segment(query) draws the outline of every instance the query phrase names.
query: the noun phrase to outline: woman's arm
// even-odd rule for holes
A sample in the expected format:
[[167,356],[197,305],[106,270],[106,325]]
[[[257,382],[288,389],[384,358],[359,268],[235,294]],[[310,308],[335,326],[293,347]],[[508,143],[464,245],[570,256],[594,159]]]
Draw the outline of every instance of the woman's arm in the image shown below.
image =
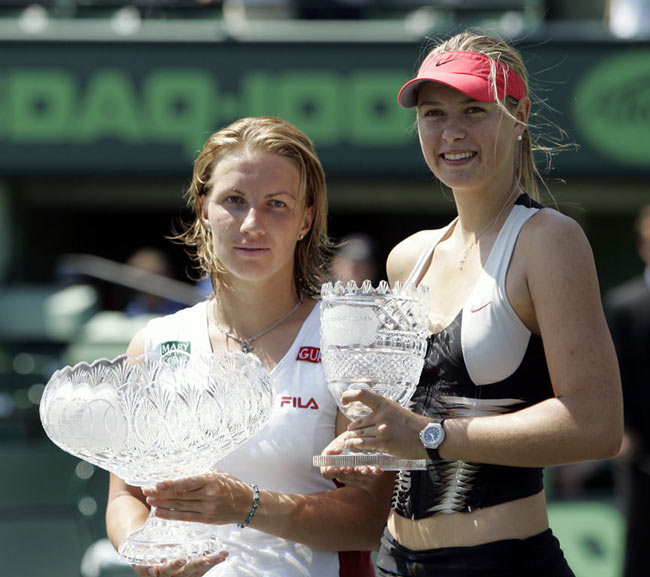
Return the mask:
[[127,485],[124,481],[111,473],[109,485],[109,493],[106,514],[106,522],[107,534],[116,549],[122,541],[141,527],[145,522],[149,514],[149,508],[146,504],[145,499],[140,488]]
[[[365,479],[364,483],[346,486],[311,494],[292,494],[265,490],[260,486],[259,506],[250,524],[254,528],[276,536],[318,548],[338,551],[353,550],[372,550],[378,548],[380,536],[388,514],[393,484],[392,474]],[[155,489],[144,489],[148,504],[157,508],[156,513],[161,518],[217,524],[240,523],[246,519],[253,502],[253,490],[249,485],[222,471],[212,471],[211,473],[177,481],[160,483]],[[338,431],[344,431],[347,421],[341,416],[338,420]]]
[[[617,454],[622,438],[622,401],[616,356],[603,314],[592,253],[584,234],[577,223],[553,211],[542,211],[525,226],[521,236],[518,260],[525,268],[523,285],[529,296],[517,294],[511,300],[520,317],[542,336],[548,367],[555,396],[528,408],[506,415],[445,420],[446,438],[439,450],[441,457],[466,461],[518,466],[548,466],[593,459],[610,458]],[[351,428],[359,438],[347,440],[348,446],[373,450],[384,450],[403,457],[415,457],[423,452],[417,435],[425,422],[421,416],[409,414],[400,407],[362,392],[345,393],[347,400],[365,400],[375,409],[374,414],[352,423]],[[512,270],[518,266],[513,257]]]
[[523,410],[499,417],[492,422],[492,417],[459,423],[450,422],[450,442],[447,448],[452,453],[460,449],[470,461],[479,456],[475,444],[479,438],[485,455],[483,461],[523,466],[554,465],[578,461],[614,457],[618,452],[622,437],[622,404],[620,380],[615,352],[603,313],[596,271],[591,248],[581,228],[572,220],[554,211],[544,210],[529,221],[522,231],[519,260],[525,264],[525,280],[528,293],[523,299],[512,298],[513,306],[524,303],[517,311],[530,328],[541,335],[555,397]]
[[[142,526],[149,515],[149,508],[145,503],[145,498],[140,488],[127,485],[124,481],[111,473],[110,478],[108,499],[106,513],[106,525],[108,537],[117,549],[120,542]],[[140,330],[132,339],[127,349],[126,354],[134,357],[138,357],[144,354],[144,331]]]

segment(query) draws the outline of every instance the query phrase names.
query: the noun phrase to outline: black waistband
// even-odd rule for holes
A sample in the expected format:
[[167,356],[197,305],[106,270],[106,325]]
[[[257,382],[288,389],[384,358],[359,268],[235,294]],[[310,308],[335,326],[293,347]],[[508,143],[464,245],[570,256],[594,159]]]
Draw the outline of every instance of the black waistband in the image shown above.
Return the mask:
[[399,544],[385,527],[381,540],[381,545],[376,564],[380,570],[379,575],[393,575],[415,577],[425,576],[446,577],[512,577],[524,575],[528,577],[575,577],[565,560],[557,540],[549,529],[537,535],[523,539],[508,539],[469,547],[450,547],[422,550],[411,550]]

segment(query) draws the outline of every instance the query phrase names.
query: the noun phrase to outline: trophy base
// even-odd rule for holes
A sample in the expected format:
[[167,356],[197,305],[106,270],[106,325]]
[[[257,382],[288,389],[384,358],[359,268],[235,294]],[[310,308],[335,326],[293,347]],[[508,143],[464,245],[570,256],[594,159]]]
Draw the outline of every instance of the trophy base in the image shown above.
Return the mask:
[[344,452],[346,453],[335,455],[322,455],[313,457],[313,465],[317,467],[347,467],[376,466],[380,467],[385,471],[412,470],[426,470],[427,466],[427,459],[405,459],[382,453],[368,453]]
[[194,558],[213,554],[220,551],[222,545],[213,527],[197,523],[163,520],[150,515],[145,524],[137,531],[120,543],[118,550],[119,556],[126,562],[132,565],[150,566],[161,565],[181,558],[188,560]]

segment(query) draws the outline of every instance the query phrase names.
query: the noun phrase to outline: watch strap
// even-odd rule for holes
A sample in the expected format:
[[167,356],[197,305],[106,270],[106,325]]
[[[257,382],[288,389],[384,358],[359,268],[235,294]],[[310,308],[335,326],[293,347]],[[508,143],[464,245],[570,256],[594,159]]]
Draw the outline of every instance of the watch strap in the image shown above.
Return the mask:
[[439,452],[437,448],[426,448],[427,453],[431,461],[434,462],[442,461],[443,459],[440,457]]

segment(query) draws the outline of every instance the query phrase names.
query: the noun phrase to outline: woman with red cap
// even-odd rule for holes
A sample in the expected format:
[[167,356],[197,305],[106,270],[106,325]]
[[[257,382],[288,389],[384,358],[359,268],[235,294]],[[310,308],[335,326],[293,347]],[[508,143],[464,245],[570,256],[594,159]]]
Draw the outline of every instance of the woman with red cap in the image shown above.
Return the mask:
[[[602,310],[593,258],[588,242],[577,222],[537,202],[539,177],[533,159],[534,146],[528,124],[531,108],[525,67],[517,50],[499,40],[465,31],[436,47],[427,55],[416,77],[402,87],[398,103],[416,110],[419,139],[425,161],[435,176],[452,190],[459,216],[442,229],[417,232],[397,245],[387,258],[389,280],[428,285],[432,330],[425,365],[409,410],[366,390],[345,393],[346,401],[362,401],[374,411],[350,424],[345,445],[355,449],[385,451],[404,458],[429,458],[428,470],[399,473],[377,563],[380,575],[491,576],[564,577],[573,575],[548,524],[543,485],[543,467],[615,456],[621,443],[622,419],[620,386],[616,358]],[[329,469],[323,473],[350,481],[357,471]]]

